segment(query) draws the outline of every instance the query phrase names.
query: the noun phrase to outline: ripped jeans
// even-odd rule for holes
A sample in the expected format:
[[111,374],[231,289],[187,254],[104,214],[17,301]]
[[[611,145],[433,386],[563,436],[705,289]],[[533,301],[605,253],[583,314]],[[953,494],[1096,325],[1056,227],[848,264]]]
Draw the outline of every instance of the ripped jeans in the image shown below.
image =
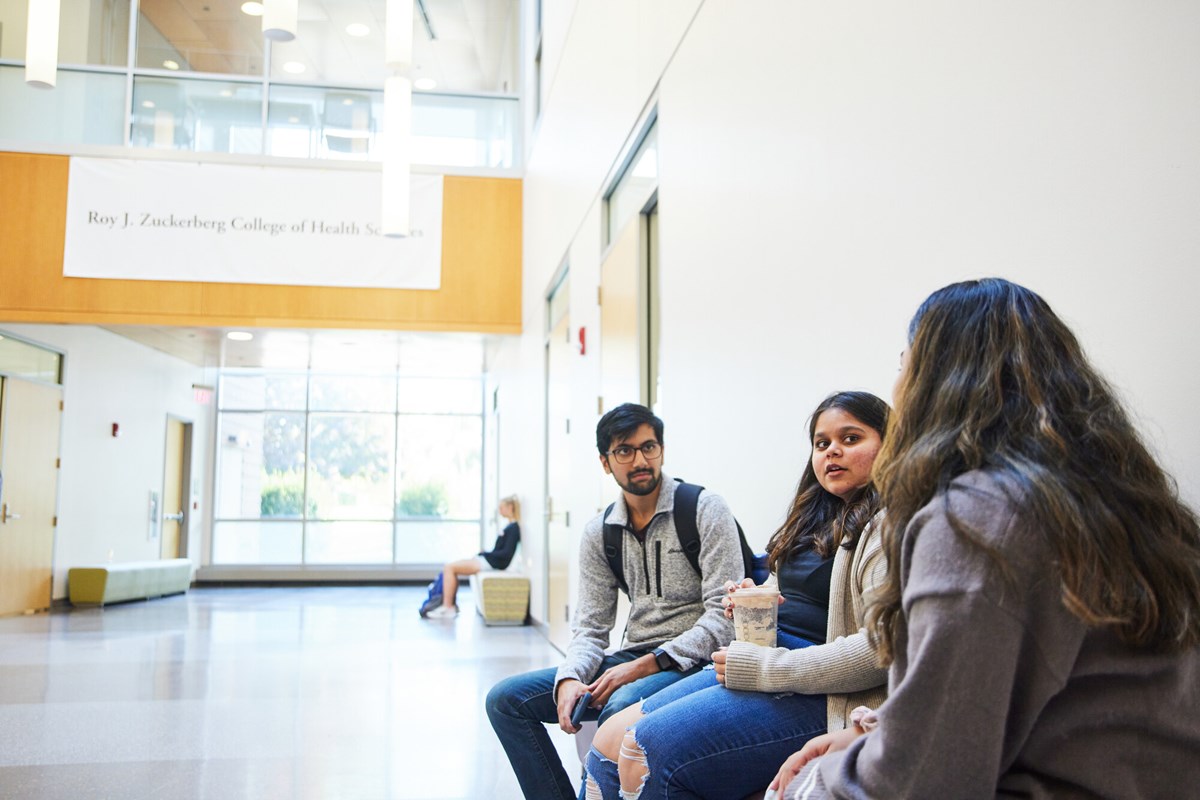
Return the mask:
[[[553,697],[557,669],[549,668],[510,677],[499,682],[488,694],[485,707],[493,727],[508,756],[525,797],[546,800],[557,798],[569,800],[575,796],[574,782],[568,777],[544,723],[557,724],[557,707]],[[620,710],[700,670],[698,666],[686,672],[659,672],[623,686],[613,693],[602,710],[587,709],[582,719],[603,721]],[[622,650],[605,657],[592,679],[613,667],[645,655],[640,651]]]
[[778,694],[728,690],[717,682],[714,671],[706,669],[661,691],[643,702],[644,716],[622,746],[623,757],[645,760],[648,772],[639,790],[621,793],[617,764],[592,749],[587,756],[587,776],[579,797],[583,800],[648,800],[704,798],[715,800],[739,799],[766,788],[784,761],[813,737],[827,732],[826,695]]

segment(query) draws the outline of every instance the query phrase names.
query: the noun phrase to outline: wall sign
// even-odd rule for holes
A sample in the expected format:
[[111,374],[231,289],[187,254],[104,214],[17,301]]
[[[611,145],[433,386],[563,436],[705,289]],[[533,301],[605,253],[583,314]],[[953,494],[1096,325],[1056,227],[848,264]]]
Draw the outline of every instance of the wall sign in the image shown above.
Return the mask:
[[380,172],[87,158],[70,159],[63,275],[69,277],[438,290],[441,270],[443,177],[412,175],[411,237],[400,239],[380,235]]

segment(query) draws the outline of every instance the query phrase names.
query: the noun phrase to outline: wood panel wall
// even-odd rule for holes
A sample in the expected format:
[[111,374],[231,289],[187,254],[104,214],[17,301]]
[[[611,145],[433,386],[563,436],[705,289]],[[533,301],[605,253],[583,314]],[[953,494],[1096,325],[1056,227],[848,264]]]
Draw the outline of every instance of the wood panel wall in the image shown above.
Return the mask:
[[432,291],[67,278],[62,275],[69,161],[67,156],[0,152],[0,321],[231,327],[347,328],[515,333],[521,332],[521,181],[514,179],[445,176],[444,189],[442,269],[441,289]]

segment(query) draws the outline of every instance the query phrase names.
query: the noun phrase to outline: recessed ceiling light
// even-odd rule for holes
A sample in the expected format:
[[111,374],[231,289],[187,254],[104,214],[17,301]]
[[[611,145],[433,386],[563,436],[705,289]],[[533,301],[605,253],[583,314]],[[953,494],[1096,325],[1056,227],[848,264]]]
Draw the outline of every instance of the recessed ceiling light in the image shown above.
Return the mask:
[[413,87],[418,90],[425,91],[429,91],[435,89],[437,85],[437,81],[435,79],[428,77],[424,77],[418,78],[413,82]]
[[228,98],[233,96],[233,92],[229,89],[224,89],[219,92],[219,96]]
[[298,116],[288,116],[288,122],[293,124],[298,123],[300,121]]
[[167,69],[172,70],[177,70],[181,67],[176,61],[168,59],[163,62],[163,66]]
[[344,98],[342,102],[344,106],[345,105],[349,106],[354,104],[354,99],[350,98]]
[[150,109],[155,108],[155,103],[150,100],[145,100],[140,104],[145,108]]
[[346,26],[345,31],[348,35],[355,37],[362,37],[366,36],[370,33],[370,29],[367,25],[360,23],[352,23]]
[[303,63],[292,61],[284,63],[283,70],[291,74],[300,74],[306,71],[306,67]]
[[242,3],[241,8],[242,12],[251,16],[262,16],[264,12],[263,6],[261,2],[257,2],[253,1]]
[[227,338],[233,341],[249,341],[254,338],[253,334],[245,331],[231,331],[226,334]]

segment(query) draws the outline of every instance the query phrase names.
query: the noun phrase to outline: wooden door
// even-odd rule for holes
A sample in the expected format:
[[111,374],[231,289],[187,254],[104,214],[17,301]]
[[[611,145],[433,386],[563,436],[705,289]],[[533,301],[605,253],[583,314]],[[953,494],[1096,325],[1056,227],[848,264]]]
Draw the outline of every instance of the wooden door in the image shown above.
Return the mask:
[[[613,241],[601,265],[599,357],[601,369],[601,412],[606,412],[624,402],[635,402],[653,407],[657,400],[656,345],[657,320],[649,275],[649,236],[657,234],[657,215],[638,214],[628,222]],[[617,621],[610,635],[610,646],[618,646],[630,608],[628,598],[622,592],[618,598]],[[615,497],[616,485],[610,476],[598,472],[600,484],[596,507],[597,514]]]
[[187,555],[181,546],[184,536],[185,508],[187,501],[184,482],[186,474],[185,449],[186,424],[180,420],[168,418],[167,423],[164,468],[160,556],[164,559],[178,558]]
[[55,531],[61,413],[61,388],[17,379],[0,379],[0,474],[3,478],[0,500],[0,616],[48,609],[51,603],[53,550]]
[[644,272],[641,256],[641,215],[628,223],[611,246],[601,266],[599,355],[601,372],[602,414],[624,402],[645,403],[648,398],[644,379],[646,355],[643,308],[647,298],[640,288]]

